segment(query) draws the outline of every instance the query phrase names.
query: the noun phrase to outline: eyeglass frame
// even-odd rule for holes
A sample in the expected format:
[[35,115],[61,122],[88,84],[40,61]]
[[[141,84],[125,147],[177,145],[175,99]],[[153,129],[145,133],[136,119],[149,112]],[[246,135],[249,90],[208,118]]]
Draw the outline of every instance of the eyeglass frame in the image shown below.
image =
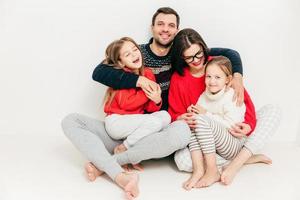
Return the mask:
[[[204,51],[203,50],[199,50],[195,55],[186,57],[183,56],[182,58],[188,63],[186,64],[189,64],[193,62],[195,58],[202,59],[200,58],[204,57]],[[191,59],[191,61],[189,62],[186,61],[188,60]],[[202,56],[199,56],[200,55]]]

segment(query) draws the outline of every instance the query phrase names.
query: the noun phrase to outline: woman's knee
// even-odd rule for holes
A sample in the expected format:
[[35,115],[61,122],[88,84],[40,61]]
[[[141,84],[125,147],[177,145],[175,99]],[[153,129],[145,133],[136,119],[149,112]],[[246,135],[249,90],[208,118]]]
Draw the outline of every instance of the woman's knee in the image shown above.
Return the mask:
[[167,130],[170,134],[168,135],[173,138],[170,138],[170,139],[173,144],[176,145],[176,148],[179,149],[185,148],[188,144],[190,140],[191,134],[191,132],[189,126],[184,121],[180,120],[179,120],[170,124],[170,125]]
[[77,119],[78,119],[79,114],[77,113],[70,113],[72,114],[67,114],[69,115],[65,116],[61,122],[62,129],[64,130],[70,127],[70,126],[74,126],[73,125],[76,120]]
[[189,152],[188,148],[184,148],[177,151],[174,156],[174,160],[176,164],[176,165],[180,171],[191,172],[192,172],[192,163],[190,151]]

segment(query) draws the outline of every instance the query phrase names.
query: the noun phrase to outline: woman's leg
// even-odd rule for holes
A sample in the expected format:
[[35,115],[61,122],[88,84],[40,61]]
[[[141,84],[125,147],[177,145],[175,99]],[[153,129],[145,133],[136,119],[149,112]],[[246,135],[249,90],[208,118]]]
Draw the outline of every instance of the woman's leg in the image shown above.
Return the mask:
[[130,163],[133,164],[139,163],[144,160],[159,158],[165,157],[171,154],[177,150],[185,147],[188,145],[190,138],[190,130],[187,124],[183,121],[175,121],[167,126],[166,128],[159,132],[151,134],[143,138],[136,143],[133,147],[122,153],[114,155],[118,162],[118,163],[122,165]]
[[[244,147],[238,155],[230,163],[224,170],[221,175],[221,182],[227,185],[232,182],[236,174],[240,169],[243,165],[252,160],[258,155],[251,156],[262,149],[271,136],[275,133],[278,126],[280,122],[281,115],[281,111],[278,107],[271,105],[267,105],[259,109],[257,113],[257,123],[256,127],[254,131],[248,138],[244,145]],[[259,162],[263,162],[268,164],[272,162],[270,159],[265,156],[261,156],[259,160],[255,159],[253,161]]]

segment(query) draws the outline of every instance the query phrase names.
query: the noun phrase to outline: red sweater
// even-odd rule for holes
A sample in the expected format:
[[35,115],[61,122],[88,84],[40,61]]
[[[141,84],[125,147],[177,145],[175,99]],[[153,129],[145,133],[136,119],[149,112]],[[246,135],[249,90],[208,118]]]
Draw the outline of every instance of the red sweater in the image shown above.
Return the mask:
[[[107,102],[106,103],[104,108],[104,112],[108,114],[143,114],[145,111],[150,112],[154,112],[160,110],[162,103],[158,105],[157,105],[151,100],[146,96],[142,89],[138,88],[131,88],[133,89],[128,89],[114,90],[115,94],[111,103]],[[150,69],[145,68],[144,71],[144,76],[149,79],[155,81],[155,77]]]
[[[170,85],[168,101],[169,99],[169,107],[168,111],[171,116],[173,122],[176,120],[178,116],[187,112],[187,108],[192,104],[196,104],[199,97],[205,90],[205,76],[199,77],[193,77],[189,71],[187,66],[184,70],[184,76],[181,76],[176,72],[172,75]],[[252,131],[247,135],[250,135],[255,128],[256,124],[256,117],[255,108],[253,103],[249,95],[245,89],[244,92],[244,102],[246,107],[246,111],[244,119],[244,123],[249,124]]]

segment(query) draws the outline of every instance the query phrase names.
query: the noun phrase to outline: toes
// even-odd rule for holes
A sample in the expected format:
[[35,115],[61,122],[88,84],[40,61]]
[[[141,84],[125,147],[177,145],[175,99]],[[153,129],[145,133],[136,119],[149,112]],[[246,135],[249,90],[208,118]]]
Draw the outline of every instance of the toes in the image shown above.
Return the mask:
[[93,181],[96,179],[95,175],[92,173],[88,173],[87,176],[88,180]]

